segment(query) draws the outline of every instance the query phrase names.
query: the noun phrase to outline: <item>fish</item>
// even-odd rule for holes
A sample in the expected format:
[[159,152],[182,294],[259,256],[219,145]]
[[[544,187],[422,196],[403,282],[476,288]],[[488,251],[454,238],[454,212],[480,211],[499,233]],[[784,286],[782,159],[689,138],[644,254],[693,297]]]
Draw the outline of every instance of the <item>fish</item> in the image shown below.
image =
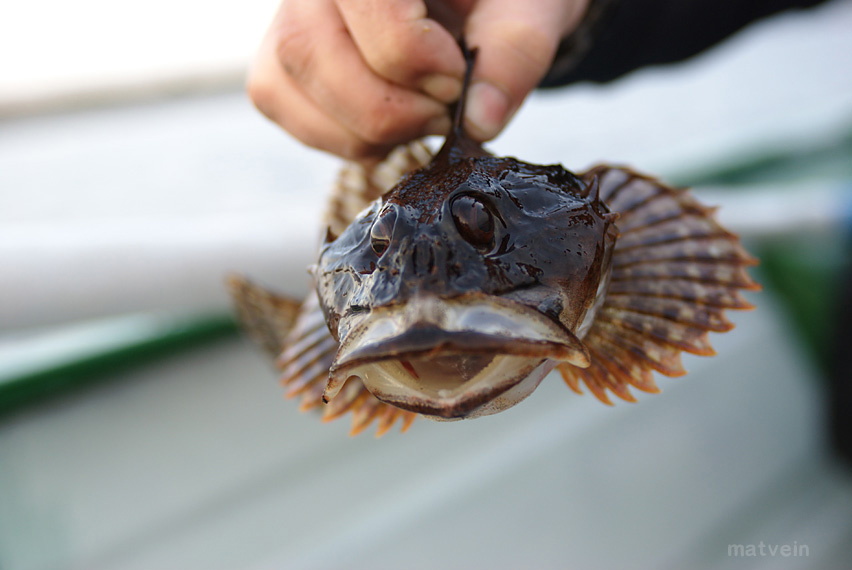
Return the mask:
[[[301,398],[300,411],[322,409],[322,421],[332,421],[351,412],[353,436],[375,422],[378,437],[398,423],[405,432],[418,416],[445,422],[500,413],[524,400],[555,370],[570,390],[582,395],[584,385],[599,401],[612,406],[611,394],[631,403],[637,401],[631,389],[657,394],[656,373],[670,377],[684,376],[681,354],[715,355],[707,335],[733,329],[724,311],[754,309],[742,293],[761,289],[747,272],[758,261],[744,249],[738,237],[715,220],[715,209],[701,204],[687,189],[671,187],[656,178],[622,166],[599,165],[576,175],[559,164],[540,165],[491,154],[464,131],[464,93],[453,109],[454,124],[442,147],[434,155],[423,140],[400,146],[375,166],[345,164],[329,197],[325,235],[310,273],[315,287],[304,300],[293,299],[234,274],[227,281],[239,321],[251,337],[275,358],[287,398]],[[469,84],[476,50],[469,50],[464,92]]]

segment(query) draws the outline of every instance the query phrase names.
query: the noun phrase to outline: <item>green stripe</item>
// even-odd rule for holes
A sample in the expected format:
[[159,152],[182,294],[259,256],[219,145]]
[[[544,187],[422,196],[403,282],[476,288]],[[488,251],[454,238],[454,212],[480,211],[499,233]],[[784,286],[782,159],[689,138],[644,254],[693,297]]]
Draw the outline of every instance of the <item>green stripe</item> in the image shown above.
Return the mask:
[[[122,334],[121,327],[112,327],[112,338],[106,337],[94,342],[87,349],[68,354],[52,355],[46,350],[43,359],[10,366],[0,363],[0,415],[5,415],[24,406],[71,389],[105,380],[114,375],[161,358],[216,339],[236,336],[237,327],[231,316],[210,316],[181,318],[158,316],[144,316],[141,325],[130,322]],[[39,364],[46,361],[47,365]]]

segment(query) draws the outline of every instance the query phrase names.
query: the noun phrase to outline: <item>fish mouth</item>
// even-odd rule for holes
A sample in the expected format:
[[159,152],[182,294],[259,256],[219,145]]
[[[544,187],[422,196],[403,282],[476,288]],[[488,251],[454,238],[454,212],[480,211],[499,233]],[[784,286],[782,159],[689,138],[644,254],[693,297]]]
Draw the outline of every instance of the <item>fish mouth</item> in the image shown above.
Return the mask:
[[480,295],[443,299],[433,296],[419,296],[402,305],[374,309],[368,313],[351,317],[354,321],[341,343],[330,373],[324,396],[330,401],[348,379],[356,376],[376,398],[391,405],[436,419],[462,419],[497,413],[523,400],[560,361],[582,367],[589,366],[589,352],[574,334],[535,309],[514,301]]

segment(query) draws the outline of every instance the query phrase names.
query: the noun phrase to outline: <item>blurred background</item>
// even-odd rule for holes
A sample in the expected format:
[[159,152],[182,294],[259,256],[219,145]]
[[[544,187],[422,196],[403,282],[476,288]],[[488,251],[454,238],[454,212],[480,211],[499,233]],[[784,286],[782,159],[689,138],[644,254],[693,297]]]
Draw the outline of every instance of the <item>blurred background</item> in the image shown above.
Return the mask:
[[[347,419],[327,425],[284,400],[271,365],[236,332],[222,282],[228,271],[241,272],[291,295],[305,294],[325,194],[340,163],[303,147],[259,116],[242,91],[246,66],[276,6],[274,1],[155,0],[139,7],[101,0],[36,0],[0,6],[0,568],[6,570],[156,568],[613,568],[849,568],[852,564],[852,480],[848,468],[850,400],[850,235],[852,228],[852,1],[836,0],[818,9],[773,16],[686,63],[638,71],[605,87],[585,84],[534,95],[491,150],[539,163],[559,162],[576,171],[602,161],[628,165],[692,187],[763,262],[753,273],[765,290],[750,297],[758,310],[731,316],[738,328],[712,338],[717,358],[686,358],[687,378],[658,380],[664,393],[610,408],[570,392],[558,378],[549,378],[526,402],[500,415],[449,425],[418,420],[406,435],[347,437]],[[733,544],[756,556],[737,556]]]

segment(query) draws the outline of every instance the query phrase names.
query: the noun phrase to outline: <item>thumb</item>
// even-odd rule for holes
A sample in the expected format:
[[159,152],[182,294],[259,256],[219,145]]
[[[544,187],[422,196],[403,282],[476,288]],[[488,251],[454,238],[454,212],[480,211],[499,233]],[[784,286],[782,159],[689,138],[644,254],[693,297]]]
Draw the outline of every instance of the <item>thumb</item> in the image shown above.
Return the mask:
[[471,137],[479,141],[489,140],[499,134],[530,92],[534,89],[549,69],[561,39],[576,27],[583,15],[589,0],[528,0],[520,3],[515,0],[480,0],[470,13],[465,28],[465,38],[469,47],[478,49],[476,64],[466,102],[466,127]]

